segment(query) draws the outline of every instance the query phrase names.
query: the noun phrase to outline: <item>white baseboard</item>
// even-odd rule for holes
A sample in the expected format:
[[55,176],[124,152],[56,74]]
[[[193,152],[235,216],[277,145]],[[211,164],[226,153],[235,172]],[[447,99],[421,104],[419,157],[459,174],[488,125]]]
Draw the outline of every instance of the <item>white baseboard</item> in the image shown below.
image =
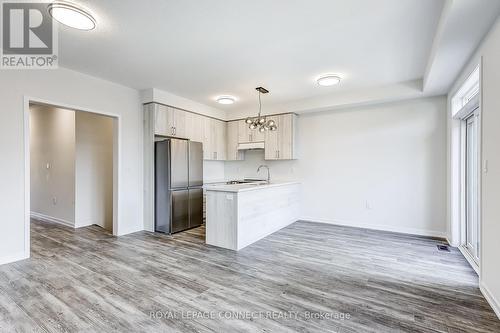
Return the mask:
[[117,232],[113,230],[113,234],[116,236],[122,236],[138,232],[143,231],[144,231],[144,228],[139,226],[140,227],[131,228],[123,230],[118,230],[118,232]]
[[11,255],[0,257],[0,265],[2,265],[14,262],[21,260],[28,259],[29,257],[29,253],[27,254],[23,252],[21,253],[19,253]]
[[500,302],[497,300],[495,298],[481,280],[480,282],[480,289],[483,295],[489,304],[492,308],[499,319],[500,319]]
[[393,232],[419,236],[434,237],[446,239],[448,234],[446,232],[442,232],[430,230],[425,230],[413,228],[398,227],[383,225],[378,225],[363,223],[351,222],[336,220],[331,220],[321,219],[310,217],[303,217],[299,220],[306,222],[314,222],[345,226],[359,228],[376,230]]
[[56,223],[64,225],[69,227],[74,228],[75,226],[73,222],[57,218],[38,213],[34,212],[30,212],[30,214],[31,218],[43,221]]
[[94,223],[90,220],[86,221],[80,221],[77,223],[75,223],[75,228],[79,228],[86,227],[94,225],[94,224],[99,225],[98,223]]

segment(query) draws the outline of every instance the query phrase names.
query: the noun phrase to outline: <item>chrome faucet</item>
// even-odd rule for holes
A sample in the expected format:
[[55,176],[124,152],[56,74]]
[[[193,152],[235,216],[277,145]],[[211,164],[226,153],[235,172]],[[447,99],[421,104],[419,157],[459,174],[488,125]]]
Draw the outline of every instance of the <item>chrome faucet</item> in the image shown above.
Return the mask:
[[257,172],[258,174],[261,169],[262,168],[266,168],[267,170],[267,182],[269,185],[270,181],[270,170],[268,166],[266,165],[260,165],[257,170]]

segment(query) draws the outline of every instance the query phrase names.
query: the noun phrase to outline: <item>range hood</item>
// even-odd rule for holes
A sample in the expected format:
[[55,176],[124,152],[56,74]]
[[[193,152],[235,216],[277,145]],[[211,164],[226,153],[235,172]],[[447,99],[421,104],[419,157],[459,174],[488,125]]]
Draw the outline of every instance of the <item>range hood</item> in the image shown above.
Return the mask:
[[242,143],[238,144],[238,150],[258,150],[266,148],[264,142],[250,142],[248,143]]

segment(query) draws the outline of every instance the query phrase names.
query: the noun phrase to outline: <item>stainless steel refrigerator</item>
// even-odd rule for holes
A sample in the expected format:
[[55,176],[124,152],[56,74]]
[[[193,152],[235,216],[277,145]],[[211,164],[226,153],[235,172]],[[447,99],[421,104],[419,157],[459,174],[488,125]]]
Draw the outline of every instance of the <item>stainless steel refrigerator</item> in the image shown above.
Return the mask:
[[201,143],[177,139],[166,139],[155,143],[155,231],[171,234],[198,226],[203,223],[203,152]]

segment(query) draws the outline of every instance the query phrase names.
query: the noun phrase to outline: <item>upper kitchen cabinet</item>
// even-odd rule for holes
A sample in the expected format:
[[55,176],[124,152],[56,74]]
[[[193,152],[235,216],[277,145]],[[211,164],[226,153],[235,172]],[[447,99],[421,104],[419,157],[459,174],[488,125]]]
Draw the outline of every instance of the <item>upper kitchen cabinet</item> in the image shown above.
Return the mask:
[[217,160],[226,160],[227,158],[227,132],[226,121],[214,120],[216,124],[216,149],[217,155],[216,153]]
[[226,160],[244,160],[244,153],[238,150],[239,138],[238,133],[239,121],[229,121],[226,126],[227,128],[227,145]]
[[173,127],[174,129],[173,120],[173,108],[164,105],[154,104],[154,121],[155,135],[167,136],[171,136],[174,132]]
[[189,113],[185,111],[173,108],[173,115],[174,137],[183,138],[188,138],[186,130],[187,129],[186,122],[186,115]]
[[182,138],[186,138],[186,111],[181,110],[170,107],[165,105],[155,104],[155,134],[158,135],[165,136]]
[[223,121],[207,117],[204,117],[204,124],[203,129],[204,137],[203,141],[204,159],[207,160],[226,160],[226,123]]
[[186,138],[187,138],[193,141],[200,142],[204,142],[204,119],[205,117],[201,115],[189,112],[185,112],[186,126]]
[[296,142],[297,116],[294,114],[283,114],[269,117],[274,120],[279,128],[275,131],[265,131],[265,160],[289,160],[297,158],[296,147]]
[[254,130],[250,129],[248,124],[246,124],[245,120],[239,120],[238,122],[237,120],[238,126],[238,143],[260,142],[264,142],[265,140],[265,133],[262,133],[257,130]]
[[149,124],[156,135],[188,139],[203,143],[204,160],[244,160],[244,152],[238,149],[238,145],[258,142],[265,143],[265,160],[289,160],[297,158],[295,141],[297,116],[293,114],[270,115],[266,118],[276,120],[278,127],[276,131],[267,131],[263,133],[250,129],[244,120],[236,120],[227,122],[206,116],[159,104],[150,104],[146,109],[153,118]]
[[204,160],[216,160],[216,150],[215,145],[216,147],[215,127],[215,123],[212,118],[204,117],[203,120],[203,156]]

